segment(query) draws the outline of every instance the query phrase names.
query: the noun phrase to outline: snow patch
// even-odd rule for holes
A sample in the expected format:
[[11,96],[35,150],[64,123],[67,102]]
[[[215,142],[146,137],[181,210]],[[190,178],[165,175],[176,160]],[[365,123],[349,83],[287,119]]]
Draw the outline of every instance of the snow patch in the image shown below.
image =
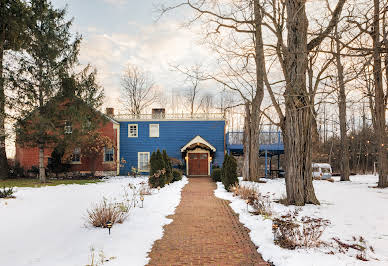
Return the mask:
[[113,225],[110,236],[107,229],[85,227],[85,218],[86,212],[93,204],[101,201],[103,197],[121,199],[128,184],[138,185],[142,182],[147,182],[147,177],[130,178],[126,177],[111,177],[106,182],[84,185],[64,185],[52,187],[32,188],[18,188],[14,200],[0,200],[0,251],[1,265],[9,266],[14,265],[41,265],[45,266],[60,265],[85,265],[89,263],[90,247],[94,247],[96,255],[102,249],[106,257],[117,257],[108,263],[108,265],[145,265],[149,262],[148,254],[154,242],[163,237],[163,226],[172,222],[166,216],[174,214],[176,208],[180,202],[182,189],[188,182],[186,176],[180,181],[168,185],[158,191],[154,190],[152,195],[145,196],[144,208],[132,208],[126,221],[122,224]]
[[[342,240],[351,240],[353,236],[363,236],[369,244],[373,246],[375,252],[374,257],[378,259],[364,262],[344,254],[326,255],[324,249],[307,249],[287,250],[275,245],[273,241],[272,226],[272,221],[261,216],[252,215],[248,212],[246,202],[238,197],[233,197],[232,193],[226,191],[221,183],[217,182],[217,188],[214,192],[217,197],[231,201],[230,205],[235,212],[239,214],[240,222],[251,230],[250,235],[252,241],[258,247],[258,252],[262,255],[264,260],[271,261],[277,266],[309,266],[368,265],[388,265],[388,228],[387,224],[388,218],[388,190],[371,188],[376,185],[377,177],[370,175],[351,176],[351,182],[339,182],[339,177],[334,177],[335,183],[324,181],[313,181],[317,197],[322,202],[320,206],[311,205],[303,206],[299,216],[319,217],[330,220],[330,224],[322,236],[322,240],[327,241],[334,237],[338,237]],[[241,185],[256,186],[261,193],[270,195],[271,199],[279,199],[285,195],[285,188],[284,179],[267,180],[266,184],[243,181],[239,181]],[[296,207],[272,203],[273,211],[278,215],[285,214]]]

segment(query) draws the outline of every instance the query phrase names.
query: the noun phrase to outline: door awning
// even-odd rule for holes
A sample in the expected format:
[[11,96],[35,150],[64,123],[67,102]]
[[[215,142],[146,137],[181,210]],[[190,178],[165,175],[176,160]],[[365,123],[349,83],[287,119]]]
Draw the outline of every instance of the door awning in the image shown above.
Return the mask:
[[181,152],[185,152],[188,148],[189,149],[199,146],[205,147],[209,149],[214,152],[216,151],[216,148],[213,146],[208,142],[200,136],[199,135],[195,137],[190,141],[183,147],[181,148]]

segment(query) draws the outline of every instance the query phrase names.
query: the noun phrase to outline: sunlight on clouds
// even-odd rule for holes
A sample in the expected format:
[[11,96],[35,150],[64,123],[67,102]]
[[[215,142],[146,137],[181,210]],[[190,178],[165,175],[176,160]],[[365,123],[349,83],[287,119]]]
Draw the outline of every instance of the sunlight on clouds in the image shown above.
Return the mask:
[[120,79],[122,72],[127,64],[134,64],[139,66],[152,75],[156,84],[163,90],[169,93],[172,89],[183,86],[183,77],[180,75],[171,71],[170,64],[181,64],[190,65],[202,61],[208,57],[208,52],[197,44],[194,35],[190,31],[183,29],[179,29],[178,25],[172,22],[165,22],[142,26],[135,23],[130,23],[136,30],[126,33],[122,32],[118,33],[106,33],[89,31],[88,37],[84,39],[81,49],[80,58],[81,63],[90,63],[98,69],[98,78],[100,83],[105,89],[106,100],[104,106],[116,105],[120,96]]

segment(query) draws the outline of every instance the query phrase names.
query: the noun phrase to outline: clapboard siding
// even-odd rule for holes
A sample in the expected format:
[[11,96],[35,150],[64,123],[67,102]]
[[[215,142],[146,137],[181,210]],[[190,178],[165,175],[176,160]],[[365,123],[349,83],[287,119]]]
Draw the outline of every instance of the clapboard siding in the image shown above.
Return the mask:
[[[135,121],[130,122],[120,122],[120,157],[126,159],[126,164],[120,170],[120,174],[127,174],[130,170],[132,166],[137,168],[138,164],[138,152],[150,152],[150,154],[158,149],[162,150],[165,149],[170,157],[174,157],[183,161],[180,149],[196,136],[199,135],[216,148],[216,154],[213,163],[221,166],[224,158],[224,133],[225,121]],[[138,124],[138,138],[128,138],[128,124]],[[149,138],[149,124],[159,124],[159,138]]]

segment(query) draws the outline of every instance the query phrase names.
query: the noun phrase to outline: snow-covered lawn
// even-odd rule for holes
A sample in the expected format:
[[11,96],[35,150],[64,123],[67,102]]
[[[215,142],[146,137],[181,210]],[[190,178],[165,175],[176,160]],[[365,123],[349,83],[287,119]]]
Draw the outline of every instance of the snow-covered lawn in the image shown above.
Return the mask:
[[[362,236],[374,249],[374,253],[368,253],[376,259],[365,262],[356,259],[353,254],[326,254],[327,250],[323,249],[297,250],[289,250],[280,248],[273,243],[272,220],[248,214],[246,202],[237,197],[233,197],[232,193],[226,192],[222,184],[218,182],[218,187],[215,191],[215,196],[232,201],[231,206],[235,212],[240,214],[240,221],[251,230],[250,236],[265,260],[271,261],[277,266],[291,266],[296,265],[300,266],[358,265],[388,265],[388,189],[382,189],[370,188],[376,185],[377,177],[369,175],[351,176],[351,182],[336,182],[340,180],[335,176],[335,184],[327,181],[314,181],[314,186],[318,199],[322,202],[320,206],[307,205],[303,207],[300,216],[321,217],[330,220],[330,224],[322,236],[322,240],[330,241],[333,237],[337,237],[344,241],[350,241],[353,236]],[[268,180],[266,184],[247,182],[243,181],[239,184],[257,186],[261,194],[268,194],[273,199],[278,199],[284,197],[285,193],[284,179]],[[294,209],[293,205],[288,207],[277,203],[273,203],[273,209],[277,216],[285,214]]]
[[0,265],[8,266],[19,265],[45,265],[49,266],[58,265],[86,265],[90,263],[91,247],[95,249],[95,262],[98,258],[98,254],[101,249],[106,257],[117,257],[106,264],[109,265],[145,265],[148,261],[147,254],[151,249],[154,241],[161,238],[163,234],[163,226],[171,222],[166,216],[173,214],[181,199],[181,190],[188,181],[186,177],[161,189],[153,191],[153,195],[145,196],[144,208],[132,208],[126,221],[122,224],[114,224],[110,236],[107,229],[85,227],[85,220],[86,212],[93,204],[101,202],[103,197],[121,199],[124,193],[124,187],[128,188],[129,183],[136,185],[142,182],[148,182],[145,177],[136,178],[116,177],[101,183],[85,185],[64,185],[53,187],[31,188],[17,188],[16,199],[0,200]]

